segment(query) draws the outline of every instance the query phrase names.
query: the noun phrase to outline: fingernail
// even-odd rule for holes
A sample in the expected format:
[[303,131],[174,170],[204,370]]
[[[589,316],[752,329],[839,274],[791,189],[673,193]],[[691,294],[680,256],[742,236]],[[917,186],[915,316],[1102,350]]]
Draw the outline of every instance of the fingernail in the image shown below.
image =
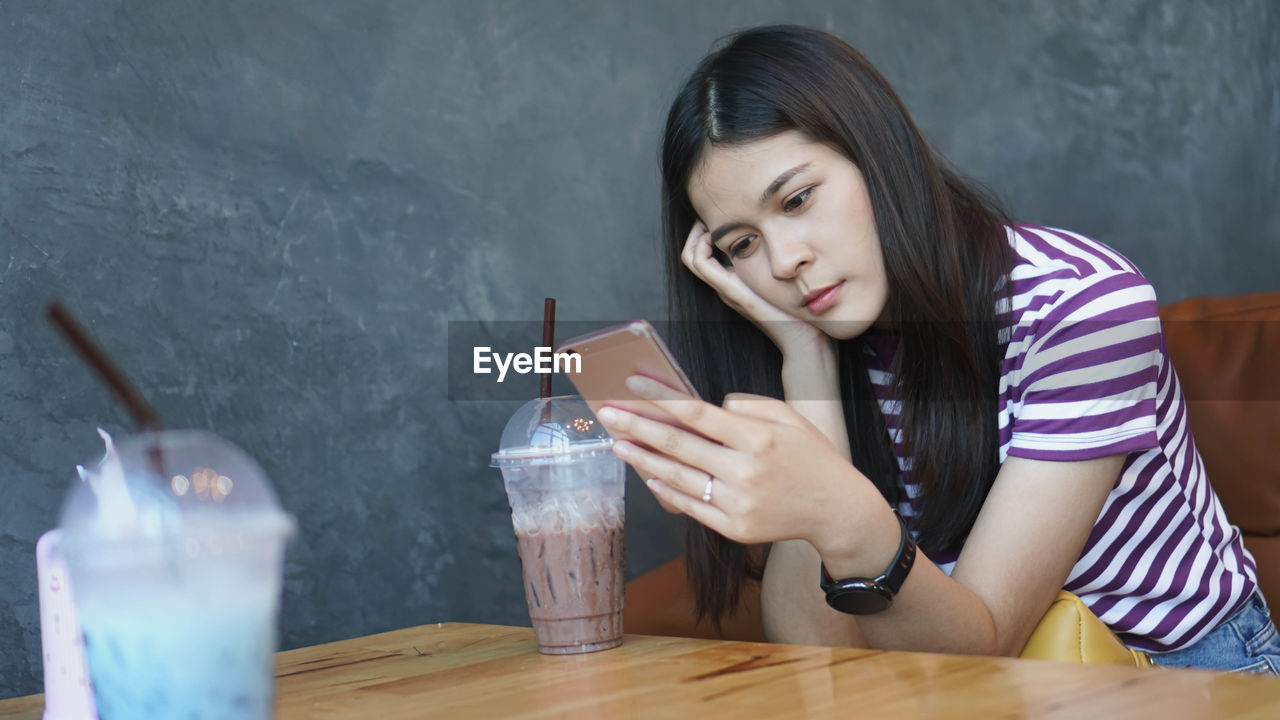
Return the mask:
[[606,425],[611,425],[617,422],[619,416],[613,408],[606,407],[601,409],[597,415],[599,420]]
[[619,457],[624,459],[630,456],[631,452],[631,449],[629,445],[625,443],[616,443],[613,447],[613,452]]
[[647,395],[650,388],[648,379],[641,376],[631,375],[626,379],[625,383],[628,388],[639,395]]
[[646,480],[646,484],[652,491],[659,491],[660,485],[656,478],[649,478]]

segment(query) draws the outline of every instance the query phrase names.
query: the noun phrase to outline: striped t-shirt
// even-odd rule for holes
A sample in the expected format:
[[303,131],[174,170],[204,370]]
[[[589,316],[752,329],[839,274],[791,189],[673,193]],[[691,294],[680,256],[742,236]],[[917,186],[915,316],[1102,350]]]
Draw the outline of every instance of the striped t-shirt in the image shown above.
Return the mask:
[[[1183,649],[1201,638],[1242,605],[1256,587],[1255,564],[1211,487],[1187,424],[1185,399],[1167,353],[1153,289],[1131,262],[1101,243],[1070,232],[1020,224],[1008,230],[1014,257],[1009,325],[1003,330],[1009,343],[1000,378],[999,418],[1000,462],[1011,456],[1040,460],[1077,461],[1127,452],[1124,466],[1065,585],[1130,646],[1157,653]],[[866,337],[869,370],[902,471],[902,515],[913,518],[919,494],[898,431],[898,405],[889,395],[889,367],[898,342],[893,334]],[[932,559],[949,575],[959,551]]]

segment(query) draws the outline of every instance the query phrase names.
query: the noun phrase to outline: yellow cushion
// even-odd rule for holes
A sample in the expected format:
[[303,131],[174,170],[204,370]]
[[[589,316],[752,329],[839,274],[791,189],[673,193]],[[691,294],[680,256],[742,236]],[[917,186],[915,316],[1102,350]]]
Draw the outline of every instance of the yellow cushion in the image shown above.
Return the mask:
[[1035,659],[1074,663],[1111,664],[1145,667],[1152,665],[1146,653],[1128,648],[1076,595],[1062,590],[1031,635],[1020,657],[1026,659]]

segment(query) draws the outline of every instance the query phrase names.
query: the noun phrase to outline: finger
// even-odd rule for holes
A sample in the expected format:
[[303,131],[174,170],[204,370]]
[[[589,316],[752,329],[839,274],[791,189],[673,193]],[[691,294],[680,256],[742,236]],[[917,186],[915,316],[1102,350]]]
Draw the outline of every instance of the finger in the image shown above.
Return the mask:
[[701,500],[700,496],[696,498],[678,491],[660,480],[652,478],[645,483],[658,499],[660,503],[668,504],[703,525],[729,538],[724,529],[728,526],[729,520],[728,515],[713,504]]
[[714,246],[709,233],[704,233],[699,237],[690,239],[687,243],[681,260],[695,275],[714,288],[730,303],[740,302],[752,294],[731,267],[727,267],[715,258]]
[[742,311],[746,311],[749,318],[761,313],[768,313],[772,308],[750,288],[732,268],[723,265],[713,257],[711,241],[707,238],[704,243],[695,249],[690,267],[697,276],[716,290],[725,302]]
[[699,278],[706,280],[699,266],[699,260],[701,256],[711,257],[711,241],[704,225],[700,222],[695,224],[687,238],[682,249],[681,256],[682,263]]
[[750,431],[749,424],[743,424],[745,419],[713,404],[695,398],[684,392],[644,376],[632,375],[626,379],[626,386],[643,400],[668,413],[681,423],[699,434],[724,446],[736,448],[738,439]]
[[604,407],[596,416],[612,434],[649,447],[654,452],[668,456],[680,462],[713,475],[722,475],[730,468],[735,451],[686,430],[615,407]]
[[704,225],[698,224],[689,235],[681,254],[682,263],[697,277],[712,287],[725,302],[750,318],[754,318],[761,313],[767,313],[773,309],[753,292],[732,269],[723,265],[714,258],[714,245]]
[[613,452],[634,468],[641,477],[660,478],[666,484],[687,495],[701,497],[711,476],[706,472],[675,461],[668,457],[650,451],[626,441],[617,441],[613,446]]
[[728,393],[725,397],[722,409],[733,414],[774,423],[780,423],[802,428],[809,428],[809,422],[785,402],[774,398],[746,393]]
[[696,221],[690,229],[682,246],[682,258],[690,257],[693,249],[696,245],[698,241],[706,231],[705,226],[701,221]]
[[[668,513],[674,515],[683,515],[683,512],[673,505],[670,504],[664,500],[650,489],[646,480],[646,488],[650,490],[651,493],[662,509]],[[656,478],[652,478],[649,480],[656,480]]]
[[714,251],[715,247],[709,234],[704,234],[689,245],[689,267],[700,276],[712,280],[721,281],[729,277],[736,277],[732,270],[721,263],[715,256]]

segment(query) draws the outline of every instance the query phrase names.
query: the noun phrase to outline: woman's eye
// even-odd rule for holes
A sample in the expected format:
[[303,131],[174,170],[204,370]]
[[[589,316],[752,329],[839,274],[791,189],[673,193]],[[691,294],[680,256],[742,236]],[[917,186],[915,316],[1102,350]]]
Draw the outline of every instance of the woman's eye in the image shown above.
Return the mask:
[[728,254],[730,258],[734,258],[741,257],[745,252],[749,251],[755,240],[756,236],[747,236],[733,243],[729,249]]
[[809,188],[789,198],[784,204],[783,208],[785,212],[792,212],[799,209],[806,203],[813,188]]

